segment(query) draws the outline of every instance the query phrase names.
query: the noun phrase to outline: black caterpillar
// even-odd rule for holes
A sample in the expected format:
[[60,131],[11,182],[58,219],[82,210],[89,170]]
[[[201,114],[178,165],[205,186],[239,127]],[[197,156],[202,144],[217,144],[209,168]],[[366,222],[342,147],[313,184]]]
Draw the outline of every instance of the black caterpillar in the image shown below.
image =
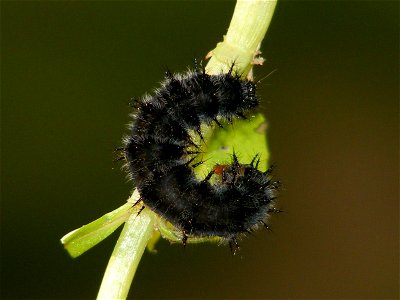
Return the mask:
[[[200,70],[196,67],[194,71],[188,71],[184,74],[173,74],[167,70],[165,80],[161,83],[161,87],[156,89],[153,96],[147,95],[136,103],[137,108],[131,128],[131,134],[125,140],[124,155],[132,178],[141,196],[140,201],[167,220],[182,231],[182,241],[185,246],[188,237],[205,237],[218,236],[229,241],[230,246],[238,247],[236,237],[240,234],[250,232],[260,224],[266,225],[265,220],[270,212],[279,212],[273,205],[279,183],[271,178],[271,168],[264,172],[258,171],[259,156],[255,156],[250,164],[240,164],[234,152],[231,165],[216,166],[203,180],[197,179],[193,169],[203,162],[193,163],[199,153],[199,147],[193,141],[189,132],[194,131],[203,139],[200,129],[201,124],[209,125],[213,122],[222,127],[220,120],[225,119],[230,121],[234,118],[245,118],[246,113],[257,106],[259,102],[256,96],[256,84],[248,80],[242,80],[238,74],[234,74],[233,65],[228,73],[216,75],[206,75],[204,68]],[[211,184],[209,181],[214,174],[220,175],[218,183]]]

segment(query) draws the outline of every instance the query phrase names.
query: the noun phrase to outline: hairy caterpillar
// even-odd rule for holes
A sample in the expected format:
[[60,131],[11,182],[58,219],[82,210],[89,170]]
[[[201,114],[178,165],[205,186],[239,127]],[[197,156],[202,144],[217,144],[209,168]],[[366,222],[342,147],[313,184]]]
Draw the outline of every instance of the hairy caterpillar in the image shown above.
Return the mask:
[[[185,246],[189,237],[208,237],[217,236],[228,240],[231,247],[238,247],[236,237],[243,233],[250,232],[261,223],[267,226],[264,221],[270,212],[280,212],[273,205],[279,183],[271,179],[271,168],[264,172],[258,171],[259,156],[255,156],[250,164],[241,164],[234,152],[231,164],[215,166],[202,181],[196,178],[193,169],[203,162],[192,163],[197,157],[199,146],[192,140],[190,132],[194,131],[203,139],[200,129],[201,125],[215,123],[222,127],[218,120],[225,119],[230,121],[234,118],[246,118],[245,114],[257,106],[259,102],[256,96],[256,83],[248,80],[242,80],[239,75],[233,73],[233,65],[228,73],[216,75],[207,75],[204,69],[190,70],[183,74],[173,74],[168,71],[161,87],[155,90],[154,95],[146,95],[136,103],[136,108],[130,134],[125,140],[124,155],[132,178],[141,196],[140,201],[167,220],[182,231],[182,241]],[[215,183],[209,183],[213,175],[221,178]]]

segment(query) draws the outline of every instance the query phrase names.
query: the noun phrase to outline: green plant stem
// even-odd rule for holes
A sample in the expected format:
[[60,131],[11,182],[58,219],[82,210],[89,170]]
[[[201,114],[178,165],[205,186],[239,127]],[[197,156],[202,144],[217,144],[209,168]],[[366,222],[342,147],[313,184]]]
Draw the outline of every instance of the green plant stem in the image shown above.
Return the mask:
[[[254,57],[258,54],[258,49],[270,23],[276,4],[276,0],[271,1],[255,0],[238,0],[230,26],[223,42],[219,43],[216,48],[212,52],[212,56],[206,67],[207,74],[219,74],[222,72],[227,72],[234,61],[237,70],[245,76],[251,70]],[[146,208],[138,217],[133,213],[126,223],[113,252],[106,270],[97,299],[125,299],[127,295],[136,270],[147,244],[154,231],[154,226],[156,218],[155,214]]]
[[144,209],[139,215],[133,213],[126,222],[121,234],[112,254],[105,272],[97,298],[106,300],[113,299],[124,299],[127,297],[130,287],[132,281],[137,268],[148,242],[152,235],[154,230],[155,216],[153,212],[148,209]]
[[212,56],[206,67],[207,74],[219,74],[222,72],[228,72],[233,62],[240,73],[246,76],[252,67],[253,60],[258,53],[262,41],[270,24],[276,6],[277,0],[238,0],[234,12],[228,31],[223,42],[218,43],[216,48],[211,51]]

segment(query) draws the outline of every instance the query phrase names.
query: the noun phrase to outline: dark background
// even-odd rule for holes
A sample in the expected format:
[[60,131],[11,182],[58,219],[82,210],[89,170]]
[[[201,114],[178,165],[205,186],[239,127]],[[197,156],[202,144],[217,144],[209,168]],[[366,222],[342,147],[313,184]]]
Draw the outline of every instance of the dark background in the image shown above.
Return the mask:
[[[139,298],[399,298],[399,185],[398,3],[385,1],[332,2],[307,2],[281,1],[261,50],[268,63],[254,71],[259,78],[276,68],[277,72],[259,85],[262,107],[269,121],[269,143],[278,176],[284,183],[279,206],[287,212],[271,218],[272,233],[262,230],[242,241],[240,255],[232,256],[227,247],[210,244],[182,246],[162,241],[157,245],[158,254],[144,253],[129,296]],[[118,234],[114,235],[78,259],[70,259],[58,241],[62,235],[123,204],[133,189],[118,164],[114,163],[112,150],[119,145],[129,119],[129,99],[151,90],[161,79],[166,66],[175,71],[183,71],[197,57],[202,57],[220,41],[228,26],[235,2],[12,2],[1,3],[1,293],[3,298],[90,298],[95,297]]]

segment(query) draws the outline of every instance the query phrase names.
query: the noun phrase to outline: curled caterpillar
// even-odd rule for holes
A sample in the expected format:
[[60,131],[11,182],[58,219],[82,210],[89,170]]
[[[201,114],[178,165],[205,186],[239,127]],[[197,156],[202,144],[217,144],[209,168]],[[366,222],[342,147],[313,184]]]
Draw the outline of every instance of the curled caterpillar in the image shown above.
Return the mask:
[[[256,96],[256,84],[248,80],[242,80],[239,75],[233,73],[233,65],[228,73],[216,75],[207,75],[203,69],[188,70],[185,74],[173,74],[166,71],[166,77],[154,94],[145,96],[137,102],[137,108],[131,128],[131,133],[125,140],[124,154],[132,178],[139,192],[144,205],[160,215],[182,231],[182,239],[184,246],[189,237],[220,237],[227,240],[231,246],[237,247],[236,237],[243,233],[250,232],[261,223],[268,227],[264,222],[270,212],[279,212],[273,205],[279,183],[271,179],[271,168],[264,172],[258,171],[259,156],[255,156],[250,164],[241,164],[233,152],[231,165],[216,165],[202,181],[197,178],[193,169],[202,162],[193,163],[199,152],[199,146],[195,144],[190,133],[195,132],[203,139],[200,128],[202,124],[210,125],[214,122],[221,127],[219,120],[224,119],[230,121],[234,118],[246,118],[245,114],[257,106],[259,102]],[[219,177],[217,182],[209,183],[213,176]]]

